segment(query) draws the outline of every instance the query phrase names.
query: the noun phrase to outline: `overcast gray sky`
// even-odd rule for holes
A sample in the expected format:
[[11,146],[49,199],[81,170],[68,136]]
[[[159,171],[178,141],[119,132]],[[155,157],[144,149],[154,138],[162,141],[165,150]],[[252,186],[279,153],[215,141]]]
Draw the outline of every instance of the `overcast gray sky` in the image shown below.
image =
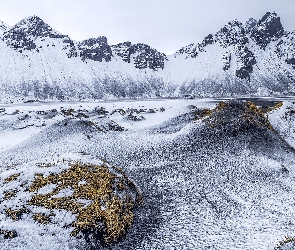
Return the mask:
[[295,30],[295,0],[0,0],[0,19],[10,25],[13,25],[25,17],[35,15],[39,16],[52,27],[78,41],[92,37],[97,37],[102,35],[107,37],[110,44],[114,44],[128,40],[135,43],[140,42],[148,44],[162,52],[169,54],[173,53],[180,48],[193,42],[200,42],[206,35],[217,31],[230,20],[237,19],[242,22],[244,22],[251,17],[258,19],[264,15],[267,11],[276,11],[281,18],[282,23],[286,30],[291,31]]

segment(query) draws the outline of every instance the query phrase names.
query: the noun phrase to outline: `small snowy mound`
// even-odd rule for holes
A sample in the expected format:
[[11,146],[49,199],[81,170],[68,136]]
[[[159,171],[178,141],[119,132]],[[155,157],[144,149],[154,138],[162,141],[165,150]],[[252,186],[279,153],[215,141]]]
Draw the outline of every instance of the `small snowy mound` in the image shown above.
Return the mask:
[[0,173],[1,184],[0,189],[0,238],[4,238],[0,243],[0,249],[11,249],[15,246],[19,248],[21,244],[24,250],[32,246],[44,249],[53,248],[49,242],[57,242],[56,249],[68,246],[74,247],[90,244],[98,246],[112,243],[117,241],[126,234],[126,230],[133,225],[133,209],[142,203],[142,196],[134,184],[121,169],[113,166],[104,161],[98,161],[90,163],[86,163],[79,161],[66,161],[61,158],[55,162],[45,163],[29,163],[18,166],[8,167]]

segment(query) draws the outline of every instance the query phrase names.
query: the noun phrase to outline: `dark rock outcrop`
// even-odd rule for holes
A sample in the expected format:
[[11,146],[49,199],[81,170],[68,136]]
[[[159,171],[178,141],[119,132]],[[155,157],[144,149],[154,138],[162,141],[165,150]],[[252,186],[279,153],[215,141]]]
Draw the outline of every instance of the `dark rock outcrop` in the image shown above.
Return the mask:
[[80,57],[84,62],[87,58],[88,59],[101,62],[104,60],[107,62],[111,61],[112,53],[111,47],[108,45],[107,38],[103,36],[96,38],[92,38],[83,41],[78,44],[78,47],[80,51]]
[[281,23],[280,19],[281,18],[277,16],[277,14],[273,12],[274,13],[267,12],[257,23],[257,24],[251,31],[251,38],[263,49],[272,41],[276,40],[282,37],[284,33],[284,29]]
[[236,72],[236,76],[242,79],[249,79],[250,81],[250,75],[253,71],[253,65],[257,64],[256,63],[256,60],[252,51],[249,50],[247,46],[238,46],[238,47],[235,52],[237,57],[237,62],[238,64]]
[[236,20],[232,20],[234,21],[231,21],[220,30],[220,31],[215,34],[215,39],[216,43],[225,48],[231,45],[244,45],[248,43],[249,41],[242,23],[241,23]]
[[116,44],[118,45],[113,45],[111,46],[113,53],[114,54],[118,56],[125,62],[130,63],[131,54],[133,53],[133,50],[131,46],[132,46],[131,42],[127,41],[127,42]]
[[[9,46],[22,53],[22,50],[39,51],[35,42],[37,38],[46,38],[46,37],[54,39],[62,39],[65,44],[64,49],[68,49],[67,55],[70,57],[76,56],[75,50],[75,46],[73,42],[69,37],[58,32],[54,30],[40,18],[37,16],[33,16],[26,18],[21,21],[3,34],[3,39],[6,43]],[[42,42],[45,39],[41,39]]]
[[257,25],[257,20],[253,19],[255,18],[249,18],[251,19],[247,20],[244,26],[245,32],[248,34],[250,34],[252,31]]
[[134,63],[136,68],[141,69],[149,68],[155,70],[159,69],[163,69],[164,67],[165,62],[167,59],[166,55],[163,53],[158,52],[157,50],[153,48],[148,45],[140,43],[134,44],[130,42],[126,42],[115,45],[112,46],[112,49],[115,55],[119,56],[122,60],[129,63],[133,60]]
[[224,67],[223,65],[223,70],[225,70],[225,71],[229,69],[230,67],[231,58],[231,54],[228,50],[223,56],[223,62],[222,60]]

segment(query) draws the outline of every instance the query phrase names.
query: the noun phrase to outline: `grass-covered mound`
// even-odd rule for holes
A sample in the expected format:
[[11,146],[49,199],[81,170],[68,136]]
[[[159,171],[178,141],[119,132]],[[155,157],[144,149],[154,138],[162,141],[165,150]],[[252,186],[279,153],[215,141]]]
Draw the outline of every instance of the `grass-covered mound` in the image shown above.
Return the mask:
[[201,119],[211,128],[215,128],[221,130],[235,133],[239,131],[244,131],[254,127],[256,128],[259,127],[263,129],[273,129],[265,113],[252,102],[232,101],[227,102],[221,102],[212,110],[208,109],[200,110],[195,111],[195,116],[197,120]]
[[130,180],[122,169],[112,166],[104,161],[99,161],[95,163],[86,163],[79,161],[68,162],[63,160],[60,160],[55,162],[43,164],[35,164],[32,166],[13,167],[5,170],[0,173],[1,180],[1,198],[0,209],[7,223],[1,228],[0,233],[6,238],[17,237],[20,224],[16,222],[40,224],[45,227],[52,225],[58,234],[58,230],[66,230],[69,234],[69,238],[75,237],[89,241],[96,241],[102,245],[108,244],[117,241],[126,234],[126,230],[132,226],[134,218],[133,209],[142,203],[142,198],[140,193],[132,181]]

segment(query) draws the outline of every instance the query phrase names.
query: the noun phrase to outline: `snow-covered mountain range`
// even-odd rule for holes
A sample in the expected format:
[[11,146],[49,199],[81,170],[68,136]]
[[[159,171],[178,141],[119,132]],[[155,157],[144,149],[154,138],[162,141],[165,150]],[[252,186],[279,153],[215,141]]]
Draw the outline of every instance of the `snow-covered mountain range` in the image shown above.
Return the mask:
[[109,45],[106,37],[91,38],[80,42],[74,41],[69,37],[53,29],[37,16],[28,17],[11,27],[0,21],[0,98],[2,102],[33,99],[46,100],[69,100],[121,98],[137,98],[203,96],[267,95],[293,95],[295,91],[295,31],[291,32],[285,31],[277,14],[268,12],[260,20],[250,19],[244,24],[236,20],[230,22],[214,34],[210,34],[199,43],[193,43],[178,50],[175,54],[167,56],[146,44],[126,42],[115,45]]

